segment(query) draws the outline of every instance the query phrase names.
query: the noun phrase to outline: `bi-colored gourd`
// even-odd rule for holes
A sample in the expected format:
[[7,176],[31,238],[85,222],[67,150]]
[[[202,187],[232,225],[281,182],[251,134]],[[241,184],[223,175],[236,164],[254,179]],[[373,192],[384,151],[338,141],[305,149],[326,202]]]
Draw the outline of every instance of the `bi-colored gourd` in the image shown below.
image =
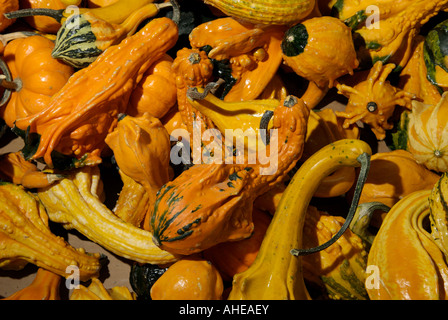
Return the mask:
[[[151,217],[151,228],[157,245],[168,251],[185,254],[190,254],[204,250],[219,243],[231,240],[241,240],[251,235],[253,231],[252,208],[254,199],[267,191],[271,187],[284,179],[300,158],[302,152],[308,116],[308,110],[301,100],[293,96],[289,96],[274,109],[273,124],[277,138],[272,137],[265,154],[275,155],[275,158],[261,160],[261,156],[257,154],[254,162],[249,162],[246,154],[241,160],[237,156],[229,158],[217,157],[215,162],[196,164],[162,187],[159,192]],[[215,155],[221,151],[222,145],[213,150]]]
[[[367,260],[367,249],[361,238],[348,228],[341,237],[333,244],[329,248],[322,250],[315,254],[303,256],[303,266],[304,278],[313,283],[326,289],[329,298],[335,300],[368,300],[368,295],[365,288]],[[310,205],[307,210],[305,221],[303,228],[303,247],[316,247],[330,240],[342,226],[346,220],[340,216],[333,216],[319,210],[315,207]]]
[[115,286],[109,289],[106,289],[103,283],[97,278],[93,278],[90,285],[86,286],[80,284],[78,288],[73,289],[69,299],[72,300],[136,300],[136,295],[130,291],[127,287],[123,286]]
[[0,183],[0,245],[0,268],[19,270],[29,263],[31,263],[66,278],[71,275],[70,266],[78,268],[80,280],[86,281],[93,277],[98,276],[101,267],[100,254],[88,254],[83,248],[77,249],[69,245],[64,239],[53,234],[48,227],[48,218],[46,209],[33,194],[26,191],[20,186],[9,183]]
[[1,109],[0,114],[8,126],[12,128],[16,119],[35,115],[45,109],[51,98],[55,94],[62,88],[74,72],[73,68],[51,57],[51,52],[54,47],[54,43],[50,40],[42,36],[35,35],[19,39],[15,39],[7,44],[4,51],[3,58],[11,74],[12,81],[3,82],[1,86],[10,85],[11,94],[7,104]]
[[55,46],[52,52],[52,57],[63,61],[67,64],[77,68],[84,68],[94,61],[103,52],[108,48],[113,45],[119,44],[122,40],[134,34],[140,25],[145,19],[149,19],[157,15],[161,9],[172,4],[168,2],[159,4],[153,3],[148,4],[138,9],[127,17],[121,24],[114,24],[98,17],[90,11],[69,17],[62,25],[59,29],[55,41]]
[[341,117],[346,118],[342,126],[345,128],[359,121],[369,125],[378,140],[384,139],[386,135],[386,130],[392,129],[394,125],[388,121],[392,116],[397,105],[411,110],[411,101],[416,98],[414,94],[401,90],[390,83],[387,78],[396,66],[392,64],[383,65],[382,61],[378,61],[371,69],[366,80],[360,82],[353,87],[341,84],[337,84],[338,92],[348,97],[349,101],[344,111],[335,113]]
[[264,0],[247,1],[243,0],[234,1],[228,0],[205,0],[204,2],[213,6],[222,11],[225,15],[256,24],[292,25],[304,19],[307,15],[311,13],[314,8],[315,2],[314,0],[284,0],[280,1]]
[[224,287],[222,278],[215,266],[210,262],[206,260],[197,258],[190,258],[186,257],[171,265],[155,283],[151,288],[150,295],[153,300],[221,300]]
[[448,67],[446,61],[446,56],[444,48],[444,44],[446,41],[445,35],[447,31],[448,20],[445,20],[436,25],[435,27],[430,30],[425,38],[423,49],[423,57],[427,72],[427,80],[437,88],[439,92],[448,90]]
[[284,35],[281,45],[284,62],[295,72],[300,76],[315,83],[319,88],[333,87],[335,79],[347,74],[353,75],[353,70],[358,67],[358,62],[350,28],[336,18],[327,16],[322,16],[308,19],[289,28]]
[[85,167],[75,171],[68,177],[47,188],[38,190],[38,196],[47,209],[49,217],[52,221],[63,224],[66,229],[75,229],[88,238],[110,251],[124,258],[143,263],[168,263],[177,260],[176,256],[157,247],[152,240],[152,233],[123,221],[104,205],[97,194],[102,183],[99,174],[99,167]]
[[447,134],[448,126],[448,122],[446,116],[448,107],[447,94],[444,93],[438,103],[434,105],[427,105],[419,101],[412,101],[412,111],[409,115],[409,121],[407,130],[408,136],[408,149],[413,155],[417,162],[424,165],[429,169],[438,172],[446,172],[448,169],[448,145],[445,138]]
[[[322,179],[335,170],[343,166],[351,166],[358,167],[363,163],[362,167],[368,172],[369,157],[371,150],[368,144],[360,140],[343,139],[324,147],[307,160],[294,175],[282,197],[277,210],[266,233],[257,256],[255,260],[247,270],[234,276],[232,288],[228,299],[244,300],[283,299],[296,300],[310,299],[310,295],[305,287],[302,266],[302,253],[296,251],[303,248],[303,227],[309,202]],[[361,187],[364,177],[359,180]]]
[[118,123],[118,115],[124,113],[132,90],[147,68],[165,54],[176,42],[178,38],[177,26],[170,18],[158,18],[151,21],[137,33],[127,38],[118,45],[110,47],[91,64],[86,68],[77,71],[61,89],[53,96],[45,108],[39,113],[16,121],[16,127],[39,135],[39,144],[36,151],[30,158],[35,159],[41,159],[50,167],[54,167],[52,155],[55,151],[72,158],[81,159],[88,164],[93,164],[101,162],[101,153],[106,145],[104,139]]
[[425,38],[419,35],[414,38],[414,45],[412,55],[400,74],[398,86],[400,88],[404,91],[414,94],[418,99],[426,104],[437,104],[441,97],[441,94],[439,90],[428,78],[428,70],[425,61],[424,50]]
[[369,273],[369,280],[366,286],[370,299],[375,300],[447,300],[448,278],[448,267],[443,253],[435,242],[425,221],[430,216],[430,205],[429,198],[431,190],[415,191],[402,199],[391,208],[374,238],[368,257],[368,266],[371,266]]
[[60,300],[60,286],[63,278],[59,275],[45,269],[39,268],[36,273],[35,277],[30,285],[22,289],[3,299],[4,300]]

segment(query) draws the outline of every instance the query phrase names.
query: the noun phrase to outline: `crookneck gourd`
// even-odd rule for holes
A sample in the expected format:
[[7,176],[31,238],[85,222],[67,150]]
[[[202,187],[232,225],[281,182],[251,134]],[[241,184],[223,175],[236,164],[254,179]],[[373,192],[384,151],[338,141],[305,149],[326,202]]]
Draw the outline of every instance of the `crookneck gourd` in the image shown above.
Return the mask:
[[286,28],[279,26],[268,26],[256,25],[229,17],[223,17],[201,24],[193,29],[189,35],[189,40],[192,47],[206,51],[208,56],[214,63],[215,71],[225,82],[225,88],[222,93],[224,101],[243,101],[256,99],[274,76],[282,61],[282,53],[280,49],[280,44]]
[[368,265],[366,287],[371,300],[446,300],[448,287],[448,267],[444,254],[440,249],[437,242],[433,239],[432,228],[429,223],[431,190],[421,190],[410,194],[403,198],[391,208],[374,238],[368,257]]
[[343,139],[327,145],[310,157],[298,170],[290,182],[280,201],[278,208],[265,235],[256,259],[247,270],[234,276],[232,288],[228,298],[232,300],[261,300],[265,299],[284,300],[298,300],[311,299],[304,282],[302,255],[318,252],[334,244],[347,228],[352,218],[358,202],[354,201],[342,227],[330,240],[318,247],[303,249],[303,228],[309,203],[322,179],[342,166],[362,167],[362,173],[359,177],[357,184],[360,192],[368,171],[369,159],[371,152],[370,146],[362,140]]
[[[366,275],[365,270],[367,266],[367,248],[362,239],[348,228],[336,242],[326,249],[322,250],[315,254],[302,256],[304,278],[318,287],[322,287],[327,292],[329,299],[340,300],[367,300],[368,296],[365,286]],[[309,205],[307,211],[305,221],[303,228],[303,243],[304,247],[316,247],[330,240],[346,221],[342,216],[333,216],[324,212],[319,211],[316,207]]]
[[389,120],[393,114],[396,107],[398,105],[411,110],[411,101],[416,98],[414,94],[401,90],[390,83],[387,78],[396,65],[390,63],[385,65],[379,60],[371,69],[366,80],[360,82],[353,87],[341,84],[337,84],[338,93],[343,94],[349,98],[345,111],[335,112],[339,116],[345,118],[343,125],[346,128],[360,120],[370,127],[378,140],[384,139],[386,135],[386,130],[392,129],[393,125]]
[[78,267],[80,280],[85,281],[99,274],[101,266],[100,256],[98,253],[90,254],[81,248],[77,249],[71,246],[61,237],[56,236],[50,231],[46,209],[33,194],[14,184],[2,182],[0,186],[0,241],[1,245],[0,256],[0,268],[18,270],[30,263],[64,277],[70,276],[69,266]]
[[127,38],[118,45],[111,47],[102,54],[89,66],[76,72],[69,80],[50,100],[46,107],[37,114],[17,120],[15,124],[18,129],[25,131],[34,135],[38,143],[35,153],[26,157],[33,159],[41,159],[50,167],[54,167],[53,157],[55,153],[61,154],[80,161],[86,164],[93,164],[101,162],[101,153],[106,145],[104,139],[111,132],[118,122],[118,115],[124,113],[131,93],[136,84],[148,67],[163,56],[176,43],[178,36],[177,25],[169,18],[158,18],[152,20],[136,34]]
[[[111,23],[106,20],[99,18],[89,11],[81,14],[74,14],[67,19],[58,30],[54,48],[52,52],[52,57],[63,61],[67,64],[77,68],[84,68],[94,61],[102,52],[111,46],[119,43],[124,39],[134,34],[142,22],[157,15],[161,9],[172,4],[168,2],[158,4],[154,3],[150,3],[138,9],[127,17],[121,24],[115,24]],[[77,24],[80,28],[74,28]]]
[[370,67],[378,61],[385,63],[394,63],[396,66],[396,70],[401,70],[406,64],[412,53],[412,40],[419,32],[421,27],[431,18],[435,16],[440,12],[448,8],[448,0],[436,0],[428,2],[423,0],[385,1],[377,2],[369,0],[350,0],[348,1],[337,1],[334,5],[333,14],[338,17],[354,30],[353,37],[356,45],[361,67],[366,68]]
[[222,278],[219,272],[213,264],[209,261],[195,257],[186,257],[174,263],[158,278],[150,289],[150,293],[152,300],[218,300],[222,299],[224,287]]
[[201,251],[219,243],[231,240],[239,240],[249,237],[253,232],[252,209],[254,199],[259,195],[267,191],[270,187],[283,180],[285,176],[294,166],[302,154],[307,122],[309,111],[301,100],[293,96],[288,96],[275,108],[273,116],[273,135],[271,135],[270,143],[263,152],[249,162],[247,153],[241,158],[234,156],[222,158],[221,145],[214,149],[214,162],[196,164],[162,187],[159,192],[150,221],[155,243],[165,250],[177,253],[189,254]]
[[60,286],[63,278],[59,275],[45,269],[39,267],[31,284],[24,288],[3,299],[4,300],[60,300]]
[[98,166],[81,168],[74,170],[71,175],[46,188],[38,189],[38,196],[47,210],[50,220],[61,224],[67,229],[75,229],[94,242],[119,256],[142,263],[168,263],[177,260],[176,256],[159,248],[154,244],[151,233],[124,221],[115,215],[99,198],[97,193],[101,183]]
[[5,87],[11,91],[10,97],[8,103],[0,110],[0,115],[5,121],[8,126],[12,128],[16,119],[34,115],[46,108],[52,96],[58,92],[65,84],[74,72],[73,68],[51,57],[51,52],[54,47],[54,43],[50,40],[42,36],[35,35],[19,39],[15,39],[7,44],[4,51],[3,58],[11,74],[11,79],[8,81],[3,81],[0,86]]
[[205,0],[204,2],[213,6],[222,11],[225,15],[256,24],[290,25],[292,25],[304,19],[307,15],[311,13],[314,7],[316,1],[312,0],[293,0],[275,1],[271,0],[267,1],[257,0],[249,2],[240,0],[236,1],[226,0],[222,1],[214,0]]
[[448,125],[447,116],[448,102],[446,93],[444,93],[438,103],[434,105],[428,105],[418,101],[412,101],[412,111],[409,115],[409,121],[407,129],[408,139],[408,151],[412,153],[417,162],[424,165],[429,169],[438,172],[444,172],[448,171],[448,143],[445,138],[447,135]]

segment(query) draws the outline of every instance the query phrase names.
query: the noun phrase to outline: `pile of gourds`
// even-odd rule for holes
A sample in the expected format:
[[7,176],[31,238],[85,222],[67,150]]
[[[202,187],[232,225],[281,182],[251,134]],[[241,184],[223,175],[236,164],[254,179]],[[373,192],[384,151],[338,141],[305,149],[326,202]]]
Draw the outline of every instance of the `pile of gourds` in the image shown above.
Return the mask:
[[[60,291],[75,267],[81,284],[70,292],[70,300],[277,299],[446,299],[448,290],[448,226],[447,215],[448,179],[448,65],[446,57],[448,0],[360,0],[287,0],[283,1],[175,0],[2,0],[0,8],[0,140],[3,147],[13,138],[24,142],[20,150],[0,154],[0,269],[20,270],[30,263],[38,267],[33,283],[4,299],[61,299]],[[77,248],[51,230],[54,223],[75,231],[130,264],[129,287],[105,288],[100,279],[107,256]],[[113,169],[112,182],[121,189],[118,195],[111,193],[101,174],[106,166]],[[326,108],[333,99],[342,102],[343,109]],[[378,144],[389,147],[379,153]],[[254,140],[246,132],[258,134]]]

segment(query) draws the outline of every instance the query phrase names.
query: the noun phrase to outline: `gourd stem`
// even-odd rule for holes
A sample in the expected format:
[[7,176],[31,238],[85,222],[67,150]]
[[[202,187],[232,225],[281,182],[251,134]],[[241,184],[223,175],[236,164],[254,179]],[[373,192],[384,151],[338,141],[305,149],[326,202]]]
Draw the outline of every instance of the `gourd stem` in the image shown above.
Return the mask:
[[25,8],[27,9],[22,9],[15,11],[4,13],[4,16],[9,19],[14,19],[27,17],[34,16],[47,16],[53,18],[58,22],[61,23],[62,19],[65,18],[63,14],[65,10],[63,9],[57,10],[53,9],[41,8]]
[[344,223],[339,231],[328,241],[316,247],[307,249],[293,249],[289,252],[295,256],[300,256],[307,255],[321,251],[327,248],[339,239],[349,226],[355,214],[359,201],[364,184],[365,184],[370,167],[370,155],[366,153],[362,153],[356,160],[361,164],[361,167],[351,204],[350,208]]
[[[1,57],[0,60],[0,69],[3,73],[0,77],[0,85],[3,86],[3,82],[8,83],[12,81],[12,76],[9,69],[7,65]],[[0,106],[2,106],[8,102],[6,101],[9,101],[11,94],[11,90],[5,87],[5,89],[3,93],[3,95],[0,100]]]
[[260,122],[260,127],[259,125],[260,130],[260,134],[263,142],[266,146],[269,145],[270,141],[270,136],[268,133],[268,125],[274,114],[274,112],[270,110],[266,110],[262,116]]
[[179,25],[180,19],[180,9],[179,5],[176,0],[170,0],[170,2],[173,8],[173,13],[172,18],[173,22],[174,22],[178,25]]

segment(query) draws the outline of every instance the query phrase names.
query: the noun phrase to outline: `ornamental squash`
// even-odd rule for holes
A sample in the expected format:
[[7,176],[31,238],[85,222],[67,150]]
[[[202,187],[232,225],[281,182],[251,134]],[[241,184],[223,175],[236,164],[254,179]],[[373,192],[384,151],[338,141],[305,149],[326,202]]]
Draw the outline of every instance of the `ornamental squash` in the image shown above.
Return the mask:
[[409,115],[409,120],[407,132],[408,134],[408,151],[412,153],[417,162],[424,165],[429,169],[438,172],[444,172],[448,171],[448,143],[446,139],[448,127],[448,122],[446,117],[448,106],[447,94],[444,93],[438,103],[434,105],[427,105],[418,101],[412,101],[412,111]]
[[221,300],[224,287],[221,275],[212,263],[204,259],[184,257],[170,266],[154,284],[151,288],[150,295],[153,300]]
[[[32,16],[25,18],[26,22],[33,28],[41,32],[45,33],[49,33],[56,34],[60,26],[60,23],[51,18],[43,16]],[[54,10],[65,10],[68,5],[59,0],[19,0],[20,9],[23,10],[42,8]]]
[[407,195],[415,191],[432,189],[434,185],[439,179],[439,175],[429,170],[423,165],[418,163],[410,152],[403,150],[395,150],[387,152],[375,153],[371,158],[370,174],[367,179],[360,197],[359,203],[374,202],[380,202],[387,206],[391,207],[401,199]]
[[[46,107],[39,113],[17,120],[15,124],[18,129],[25,130],[38,135],[38,145],[36,152],[28,158],[41,159],[50,167],[54,167],[53,160],[54,151],[74,159],[84,159],[87,164],[96,164],[101,162],[101,153],[106,145],[104,140],[117,124],[119,114],[124,113],[131,93],[136,84],[148,67],[160,58],[176,43],[178,36],[177,25],[169,18],[158,18],[151,21],[137,33],[123,41],[118,45],[111,47],[86,68],[77,71],[61,89],[50,100]],[[85,91],[86,86],[91,89]]]
[[327,16],[322,16],[306,20],[289,28],[284,35],[281,45],[284,62],[295,72],[300,76],[315,83],[319,87],[333,87],[335,79],[347,74],[353,75],[353,70],[358,67],[358,62],[353,42],[350,28],[336,18]]
[[194,28],[189,35],[190,44],[194,48],[206,50],[208,57],[214,61],[216,67],[223,65],[228,66],[230,79],[221,78],[227,81],[221,97],[226,101],[243,101],[256,99],[274,76],[282,61],[282,54],[280,48],[280,44],[286,28],[279,26],[262,26],[249,23],[230,17],[223,17],[206,22]]
[[6,18],[3,14],[7,12],[14,11],[19,9],[19,0],[2,0],[0,3],[0,32],[2,32],[11,25],[15,22],[15,19],[10,19]]
[[[62,25],[57,34],[54,48],[52,52],[52,58],[59,59],[76,68],[84,68],[94,61],[105,50],[111,46],[118,44],[124,39],[134,34],[142,22],[157,15],[161,9],[171,5],[171,3],[164,3],[158,4],[150,3],[136,10],[131,14],[120,24],[114,24],[98,17],[90,11],[80,14],[75,14],[69,17]],[[78,24],[79,28],[73,28]]]
[[164,117],[175,105],[177,101],[177,92],[175,78],[171,71],[171,67],[174,59],[166,53],[165,55],[153,64],[144,74],[142,78],[131,94],[128,107],[126,109],[126,114],[133,116],[143,115],[146,112],[152,116],[160,119]]
[[148,264],[132,263],[129,279],[130,284],[137,297],[138,300],[151,300],[151,296],[150,291],[155,282],[165,273],[169,266],[165,265],[161,266],[153,264]]
[[374,239],[368,256],[369,276],[366,286],[370,299],[376,300],[447,300],[448,278],[448,268],[445,257],[434,240],[429,222],[430,208],[429,196],[432,190],[421,190],[408,195],[395,204],[388,213]]
[[429,198],[430,212],[431,226],[432,230],[431,234],[434,240],[446,258],[448,254],[448,226],[446,217],[447,205],[446,199],[447,199],[447,183],[448,178],[446,173],[443,173],[440,178],[431,190],[431,194]]
[[41,170],[37,166],[35,163],[25,160],[21,152],[9,152],[11,153],[6,153],[0,156],[0,179],[4,181],[8,181],[18,185],[22,185],[24,187],[30,189],[41,188],[48,186],[64,177],[63,174],[58,174]]
[[[325,287],[330,299],[337,300],[368,300],[368,295],[365,287],[366,275],[365,270],[367,266],[367,249],[361,238],[348,228],[336,242],[326,249],[322,250],[315,254],[307,255],[302,258],[304,278],[309,282]],[[307,210],[307,214],[303,228],[303,247],[315,247],[329,241],[342,226],[346,220],[340,216],[333,216],[319,210],[315,207],[310,205]]]
[[127,287],[123,286],[117,286],[107,289],[105,287],[103,283],[97,278],[93,278],[90,283],[87,287],[81,284],[80,284],[78,288],[73,289],[69,298],[69,300],[136,300],[136,295],[130,291]]
[[241,240],[251,235],[253,231],[252,210],[253,202],[256,197],[266,192],[269,188],[282,181],[300,158],[303,148],[303,144],[309,112],[301,100],[293,96],[289,96],[274,109],[273,127],[276,138],[271,137],[271,143],[267,146],[265,155],[269,153],[274,158],[262,160],[262,155],[249,162],[247,155],[239,159],[235,156],[223,159],[224,151],[219,153],[221,146],[213,151],[218,154],[215,162],[195,164],[176,178],[163,186],[160,190],[150,220],[155,243],[165,250],[172,252],[184,254],[190,254],[202,251],[219,243],[231,240]]
[[26,287],[1,300],[60,300],[60,286],[63,278],[59,275],[47,270],[42,268],[38,268],[37,272],[31,284]]
[[419,35],[414,38],[414,43],[412,55],[400,74],[399,79],[398,87],[407,92],[414,94],[418,100],[427,104],[436,104],[440,100],[441,94],[436,86],[432,82],[428,80],[428,70],[425,63],[424,53],[425,39],[424,37]]
[[343,127],[347,128],[358,121],[361,121],[370,127],[378,140],[383,140],[386,135],[386,130],[392,129],[393,125],[390,121],[397,105],[411,110],[411,101],[416,98],[414,94],[401,90],[389,82],[387,78],[396,66],[392,64],[383,65],[382,61],[378,61],[371,69],[366,79],[360,82],[353,87],[341,84],[337,84],[338,93],[345,95],[349,99],[344,111],[335,113],[339,116],[345,118]]
[[45,109],[51,98],[54,95],[63,87],[74,72],[73,68],[51,57],[51,52],[54,47],[54,43],[45,37],[36,35],[11,41],[6,45],[3,58],[9,68],[15,87],[11,92],[11,96],[8,103],[1,109],[0,114],[9,127],[13,127],[15,121],[19,118],[23,118],[34,115]]
[[226,0],[206,0],[205,3],[209,4],[223,12],[225,15],[233,17],[237,19],[257,24],[291,25],[295,24],[305,18],[314,8],[316,0],[299,0],[263,1],[259,0],[251,1],[250,2],[241,0],[236,1]]
[[176,256],[157,247],[152,240],[152,234],[149,232],[124,221],[118,217],[99,199],[98,190],[102,184],[99,174],[99,168],[90,166],[75,170],[67,177],[47,188],[38,189],[37,195],[46,208],[50,219],[55,222],[60,223],[67,229],[75,229],[94,242],[117,255],[131,260],[143,263],[168,263],[177,260]]
[[100,254],[88,254],[83,248],[77,249],[69,245],[64,239],[53,234],[48,227],[48,218],[46,209],[33,194],[24,190],[23,187],[8,183],[0,183],[0,244],[0,268],[16,270],[21,270],[26,264],[31,263],[64,277],[70,276],[69,266],[78,267],[80,280],[85,281],[98,275],[101,267]]
[[[310,296],[304,283],[302,259],[302,255],[325,249],[327,245],[332,245],[344,231],[348,227],[345,223],[339,232],[330,241],[319,247],[308,250],[303,248],[303,227],[308,205],[320,182],[325,176],[343,166],[358,166],[362,165],[363,169],[357,183],[360,191],[364,180],[368,172],[369,158],[371,150],[367,143],[360,140],[343,139],[330,144],[317,152],[306,161],[295,174],[285,191],[264,238],[257,256],[255,260],[247,270],[234,276],[231,291],[228,300],[260,300],[264,299],[293,300],[300,300],[309,299]],[[358,201],[354,202],[345,222],[350,222]]]
[[258,253],[262,241],[272,219],[271,215],[260,210],[254,207],[252,216],[254,224],[254,233],[249,238],[238,241],[223,242],[203,251],[203,257],[211,262],[219,271],[223,279],[227,281],[231,281],[234,275],[247,269],[254,261]]

